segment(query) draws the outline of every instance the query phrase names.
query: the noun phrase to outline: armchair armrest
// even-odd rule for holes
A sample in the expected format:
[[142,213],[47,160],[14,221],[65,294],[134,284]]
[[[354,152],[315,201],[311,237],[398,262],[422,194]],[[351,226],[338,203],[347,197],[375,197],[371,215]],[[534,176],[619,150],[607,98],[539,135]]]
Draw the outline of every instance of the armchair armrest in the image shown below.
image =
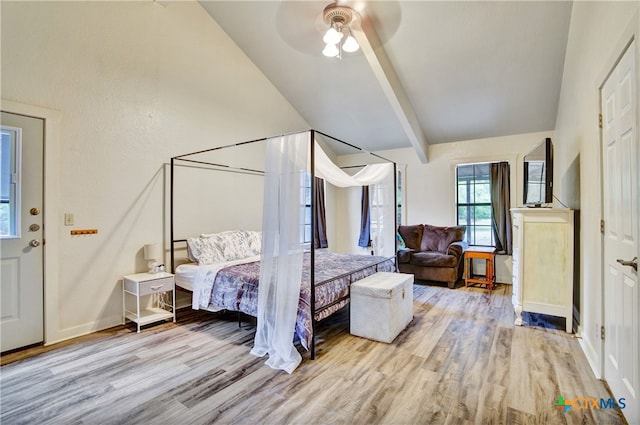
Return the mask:
[[452,255],[459,259],[463,256],[464,252],[468,247],[468,243],[465,241],[458,241],[450,244],[447,249],[447,253],[448,255]]
[[409,248],[405,248],[397,251],[397,255],[398,263],[408,263],[410,262],[412,253],[417,252],[417,250]]

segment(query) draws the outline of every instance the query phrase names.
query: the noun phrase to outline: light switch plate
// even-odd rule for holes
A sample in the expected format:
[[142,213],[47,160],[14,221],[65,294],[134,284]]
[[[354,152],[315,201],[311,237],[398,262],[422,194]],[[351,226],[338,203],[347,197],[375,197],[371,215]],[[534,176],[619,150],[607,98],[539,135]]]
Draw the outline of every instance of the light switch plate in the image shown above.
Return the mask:
[[64,222],[65,226],[70,226],[74,225],[74,215],[71,213],[65,213],[64,216]]

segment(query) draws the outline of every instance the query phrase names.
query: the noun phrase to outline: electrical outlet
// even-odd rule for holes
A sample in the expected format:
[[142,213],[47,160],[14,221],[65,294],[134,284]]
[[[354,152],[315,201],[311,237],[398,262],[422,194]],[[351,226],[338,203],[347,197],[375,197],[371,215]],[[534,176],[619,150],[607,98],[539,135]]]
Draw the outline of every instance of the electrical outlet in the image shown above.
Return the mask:
[[74,215],[71,213],[65,213],[64,216],[64,222],[65,226],[73,226],[74,224]]

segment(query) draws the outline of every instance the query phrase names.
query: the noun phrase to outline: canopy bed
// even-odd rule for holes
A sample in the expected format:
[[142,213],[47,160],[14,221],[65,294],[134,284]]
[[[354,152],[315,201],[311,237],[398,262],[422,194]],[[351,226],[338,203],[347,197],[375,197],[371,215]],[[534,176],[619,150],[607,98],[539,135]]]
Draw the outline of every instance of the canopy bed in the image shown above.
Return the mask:
[[[171,159],[171,192],[170,209],[171,267],[176,275],[176,285],[193,292],[192,309],[239,311],[257,318],[257,328],[252,354],[262,356],[269,354],[268,365],[291,373],[302,359],[294,344],[294,338],[315,357],[314,324],[348,304],[350,283],[380,271],[395,271],[396,230],[395,195],[396,164],[379,155],[366,152],[352,145],[314,130],[249,141],[176,156]],[[176,209],[184,199],[178,200],[180,191],[193,191],[203,180],[194,180],[181,185],[175,172],[186,167],[217,171],[217,184],[233,188],[235,179],[253,179],[247,186],[263,185],[261,231],[225,229],[217,233],[177,238],[178,218]],[[339,254],[318,248],[324,246],[317,229],[319,209],[324,209],[324,197],[309,196],[325,181],[337,188],[368,185],[372,190],[370,205],[371,237],[375,255]],[[359,171],[351,176],[336,165],[325,151],[334,154],[331,145],[367,155],[371,163],[358,167]],[[231,192],[218,202],[242,214],[238,197],[256,204],[251,209],[258,210],[256,196],[241,196]],[[186,246],[190,263],[177,266],[177,253]],[[260,155],[247,155],[246,148],[259,145]],[[305,214],[310,215],[311,227],[305,225]]]

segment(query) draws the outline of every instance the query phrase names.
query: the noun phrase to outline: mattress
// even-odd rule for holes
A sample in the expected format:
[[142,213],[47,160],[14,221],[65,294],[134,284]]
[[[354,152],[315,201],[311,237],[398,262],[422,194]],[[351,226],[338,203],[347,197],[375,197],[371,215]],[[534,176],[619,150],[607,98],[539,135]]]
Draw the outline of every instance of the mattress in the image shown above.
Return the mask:
[[207,265],[200,266],[194,263],[186,263],[178,266],[175,272],[175,281],[176,285],[186,290],[193,291],[193,282],[203,273],[203,269],[207,269]]

